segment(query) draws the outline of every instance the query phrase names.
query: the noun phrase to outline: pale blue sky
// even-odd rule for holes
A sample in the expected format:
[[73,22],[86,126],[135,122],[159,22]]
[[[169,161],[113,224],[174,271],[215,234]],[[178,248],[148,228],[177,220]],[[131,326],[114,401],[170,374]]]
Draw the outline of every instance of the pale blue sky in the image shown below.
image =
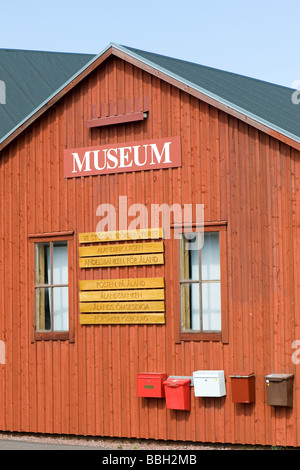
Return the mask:
[[148,1],[136,0],[86,0],[78,2],[69,0],[53,0],[49,3],[38,0],[14,0],[0,6],[0,48],[72,52],[99,53],[111,42],[138,48],[257,78],[290,87],[294,81],[300,80],[300,0],[152,0]]

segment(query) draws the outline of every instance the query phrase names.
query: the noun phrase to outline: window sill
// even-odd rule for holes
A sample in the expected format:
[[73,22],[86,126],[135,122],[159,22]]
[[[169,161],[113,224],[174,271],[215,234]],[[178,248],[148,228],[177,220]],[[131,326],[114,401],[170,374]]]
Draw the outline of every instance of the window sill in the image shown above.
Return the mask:
[[45,340],[43,341],[54,340],[65,340],[63,341],[69,340],[69,334],[68,330],[67,332],[57,331],[59,332],[35,332],[35,340],[38,341]]
[[180,340],[183,341],[222,341],[222,333],[220,332],[181,332],[180,335]]

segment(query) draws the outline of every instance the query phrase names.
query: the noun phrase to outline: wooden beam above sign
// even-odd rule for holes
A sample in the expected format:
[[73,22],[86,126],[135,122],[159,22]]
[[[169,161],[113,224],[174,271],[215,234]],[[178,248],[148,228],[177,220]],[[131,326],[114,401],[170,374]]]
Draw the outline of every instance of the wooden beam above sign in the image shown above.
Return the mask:
[[119,124],[123,124],[131,122],[142,121],[148,117],[148,113],[145,111],[135,112],[131,113],[104,117],[100,118],[96,118],[89,120],[85,121],[85,127],[88,128],[102,127],[107,126]]
[[149,98],[147,97],[141,102],[139,98],[135,98],[134,103],[127,100],[125,108],[123,102],[119,101],[117,105],[113,102],[109,102],[109,111],[107,108],[107,103],[101,103],[99,110],[98,105],[93,105],[92,110],[92,119],[85,121],[85,127],[89,128],[98,127],[108,126],[117,124],[121,124],[131,122],[142,121],[148,117],[149,107]]

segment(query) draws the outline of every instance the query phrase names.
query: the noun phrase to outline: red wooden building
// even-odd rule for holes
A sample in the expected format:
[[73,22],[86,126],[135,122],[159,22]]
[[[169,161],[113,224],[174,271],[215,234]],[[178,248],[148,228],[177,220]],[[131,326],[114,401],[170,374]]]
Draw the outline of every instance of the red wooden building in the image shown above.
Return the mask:
[[[297,350],[300,337],[300,182],[300,111],[291,89],[178,60],[111,44],[96,57],[33,53],[29,61],[26,51],[2,51],[0,78],[6,85],[6,103],[0,105],[0,328],[1,353],[0,376],[0,431],[49,433],[206,442],[300,446],[300,381]],[[167,396],[157,397],[157,373],[176,380],[188,377],[189,406],[184,410],[168,405]],[[205,242],[201,248],[189,247],[188,233]],[[13,59],[23,80],[15,87],[12,68]],[[170,219],[156,218],[162,204],[169,210]],[[201,392],[201,382],[211,382],[211,389]],[[173,388],[159,384],[160,392]],[[170,390],[175,394],[183,385]]]

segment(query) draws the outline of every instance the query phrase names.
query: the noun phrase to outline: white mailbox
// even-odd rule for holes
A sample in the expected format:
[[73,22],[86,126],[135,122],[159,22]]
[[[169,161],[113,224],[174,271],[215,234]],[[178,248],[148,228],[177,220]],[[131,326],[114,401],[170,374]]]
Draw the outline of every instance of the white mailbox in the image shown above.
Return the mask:
[[223,370],[201,370],[193,372],[194,386],[194,393],[196,397],[221,397],[226,395],[225,379]]

